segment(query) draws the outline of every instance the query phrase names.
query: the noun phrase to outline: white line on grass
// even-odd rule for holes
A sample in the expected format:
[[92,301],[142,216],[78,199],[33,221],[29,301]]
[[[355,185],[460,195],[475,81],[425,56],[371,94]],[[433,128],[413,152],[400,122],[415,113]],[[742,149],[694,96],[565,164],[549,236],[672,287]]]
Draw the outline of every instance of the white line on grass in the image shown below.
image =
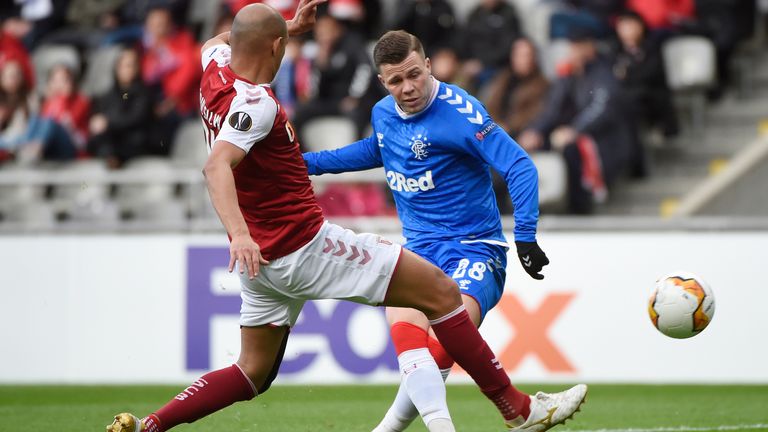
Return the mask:
[[609,429],[593,429],[589,430],[579,429],[566,429],[562,432],[698,432],[721,431],[754,430],[759,430],[763,429],[768,430],[768,424],[744,424],[740,425],[726,425],[707,427],[694,427],[690,426],[668,427],[644,428]]

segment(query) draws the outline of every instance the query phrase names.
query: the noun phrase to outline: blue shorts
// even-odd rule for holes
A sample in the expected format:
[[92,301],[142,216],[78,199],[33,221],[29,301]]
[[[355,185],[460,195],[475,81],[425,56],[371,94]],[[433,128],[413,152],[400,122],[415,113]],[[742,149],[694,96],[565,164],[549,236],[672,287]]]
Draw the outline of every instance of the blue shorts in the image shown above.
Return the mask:
[[480,306],[481,314],[481,320],[498,303],[503,293],[506,276],[507,252],[508,248],[503,246],[479,242],[466,244],[456,241],[438,241],[430,245],[411,247],[406,244],[407,248],[431,262],[456,281],[462,294],[468,295],[474,298]]

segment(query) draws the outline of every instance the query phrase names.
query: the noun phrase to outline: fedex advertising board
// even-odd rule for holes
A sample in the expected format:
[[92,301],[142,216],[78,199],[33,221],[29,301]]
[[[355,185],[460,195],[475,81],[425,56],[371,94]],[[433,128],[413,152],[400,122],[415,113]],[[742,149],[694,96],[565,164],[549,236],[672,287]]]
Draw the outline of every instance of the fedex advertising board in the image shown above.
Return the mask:
[[[516,256],[510,255],[505,295],[481,326],[482,333],[514,381],[691,382],[768,382],[768,346],[760,342],[768,327],[768,292],[762,285],[761,246],[768,242],[768,233],[625,232],[591,233],[542,233],[539,240],[553,263],[545,269],[545,281],[533,281],[520,269]],[[225,366],[237,360],[239,345],[238,315],[240,303],[238,278],[226,271],[228,248],[222,236],[152,235],[116,236],[0,237],[0,338],[3,349],[0,383],[185,383],[207,370]],[[291,334],[278,383],[369,383],[398,381],[397,363],[382,309],[357,304],[332,301],[308,302]],[[687,340],[672,340],[654,330],[647,315],[647,300],[657,276],[680,268],[698,273],[712,285],[718,305],[713,322],[702,334]],[[460,370],[450,380],[469,380]]]

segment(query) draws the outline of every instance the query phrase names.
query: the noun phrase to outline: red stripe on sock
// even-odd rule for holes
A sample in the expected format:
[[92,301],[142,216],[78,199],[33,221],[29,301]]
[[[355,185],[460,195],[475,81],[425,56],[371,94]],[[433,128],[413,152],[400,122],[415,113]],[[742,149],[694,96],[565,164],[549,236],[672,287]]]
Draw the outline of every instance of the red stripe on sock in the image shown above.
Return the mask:
[[527,395],[518,391],[511,383],[506,373],[490,348],[482,338],[466,310],[461,312],[436,324],[432,324],[432,328],[446,352],[473,378],[483,392],[497,407],[506,420],[511,420],[520,415],[527,419],[529,407],[529,399]]
[[201,377],[164,406],[154,413],[155,418],[160,421],[162,428],[157,431],[162,432],[183,423],[190,423],[239,401],[250,400],[255,396],[250,380],[244,375],[236,364],[229,367],[211,372]]
[[397,322],[392,325],[390,331],[394,346],[398,356],[406,351],[428,347],[428,334],[424,329],[411,323],[400,321],[402,322]]

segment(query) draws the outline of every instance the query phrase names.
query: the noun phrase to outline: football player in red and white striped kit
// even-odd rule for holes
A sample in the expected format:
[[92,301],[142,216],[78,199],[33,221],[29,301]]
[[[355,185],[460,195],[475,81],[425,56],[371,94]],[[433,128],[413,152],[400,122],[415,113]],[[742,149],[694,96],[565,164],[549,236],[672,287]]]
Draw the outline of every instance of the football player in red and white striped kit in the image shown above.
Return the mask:
[[[529,416],[529,396],[516,389],[464,309],[457,284],[436,267],[404,248],[373,234],[357,234],[326,221],[316,201],[297,139],[284,111],[269,85],[279,68],[288,36],[309,30],[314,22],[316,7],[325,0],[301,0],[295,18],[287,23],[275,10],[262,4],[248,5],[236,15],[231,32],[217,36],[203,45],[200,102],[210,153],[204,169],[211,200],[231,240],[229,269],[239,268],[242,283],[241,332],[241,353],[236,365],[205,374],[162,407],[142,419],[127,413],[117,415],[107,432],[162,432],[183,423],[189,423],[239,401],[249,400],[266,391],[277,374],[289,333],[306,300],[333,298],[368,304],[417,308],[427,316],[436,335],[452,358],[467,371],[508,422],[518,423]],[[453,430],[450,422],[442,430]],[[438,424],[430,430],[441,430]]]

